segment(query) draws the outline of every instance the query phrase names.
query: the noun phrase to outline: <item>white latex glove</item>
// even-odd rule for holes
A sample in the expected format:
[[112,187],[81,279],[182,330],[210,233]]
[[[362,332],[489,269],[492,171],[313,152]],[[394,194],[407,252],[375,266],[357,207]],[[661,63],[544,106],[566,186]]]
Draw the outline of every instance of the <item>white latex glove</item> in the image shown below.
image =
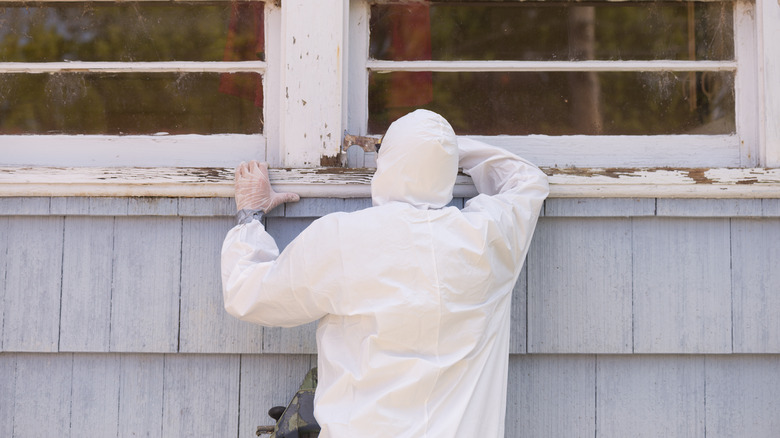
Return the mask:
[[283,203],[300,201],[299,195],[292,193],[276,193],[271,187],[268,176],[268,168],[267,164],[253,160],[248,163],[243,162],[235,169],[235,198],[238,211],[243,210],[261,210],[265,213],[269,212],[274,208]]

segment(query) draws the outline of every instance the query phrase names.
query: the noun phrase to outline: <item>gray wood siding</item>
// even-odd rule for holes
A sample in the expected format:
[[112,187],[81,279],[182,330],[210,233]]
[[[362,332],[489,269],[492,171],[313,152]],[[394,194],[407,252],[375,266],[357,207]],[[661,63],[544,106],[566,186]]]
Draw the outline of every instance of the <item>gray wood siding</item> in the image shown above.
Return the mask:
[[[780,323],[776,317],[780,312],[780,200],[548,199],[525,266],[513,292],[506,437],[658,437],[776,437],[780,426]],[[72,436],[165,437],[178,436],[253,437],[256,426],[272,424],[266,413],[272,405],[286,405],[308,369],[316,365],[315,324],[292,329],[262,328],[231,319],[222,309],[218,253],[235,207],[232,199],[124,198],[0,198],[0,437]],[[318,216],[337,211],[352,211],[370,206],[367,199],[306,199],[274,211],[265,221],[281,250]]]

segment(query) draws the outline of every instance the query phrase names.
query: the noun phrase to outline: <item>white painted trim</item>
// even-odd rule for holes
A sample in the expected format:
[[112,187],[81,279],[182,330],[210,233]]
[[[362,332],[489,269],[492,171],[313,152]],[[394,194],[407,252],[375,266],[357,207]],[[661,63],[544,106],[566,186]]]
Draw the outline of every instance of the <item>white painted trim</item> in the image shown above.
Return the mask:
[[584,71],[609,72],[623,72],[640,71],[644,72],[681,71],[736,71],[737,63],[733,61],[672,61],[668,60],[648,61],[390,61],[368,60],[367,69],[380,73],[396,71],[470,72],[532,72],[536,71],[555,72]]
[[282,62],[281,55],[281,8],[273,2],[266,2],[265,7],[265,56],[268,67],[263,77],[264,95],[264,121],[263,132],[266,140],[265,159],[273,168],[282,166],[280,146],[280,137],[281,109],[283,94],[281,83],[281,68]]
[[735,113],[736,131],[740,138],[739,145],[741,161],[740,166],[749,167],[758,165],[762,162],[761,157],[759,132],[756,114],[759,110],[758,99],[758,77],[755,9],[752,2],[745,0],[735,2],[734,13],[734,24],[735,56],[738,66],[735,76]]
[[219,135],[163,135],[141,136],[99,136],[95,135],[71,136],[64,135],[20,136],[3,136],[0,145],[0,166],[23,166],[27,165],[69,167],[92,166],[110,167],[121,166],[147,166],[231,167],[242,161],[265,157],[265,138],[261,135],[217,134]]
[[759,114],[761,143],[763,147],[764,166],[772,167],[780,167],[780,53],[776,45],[780,39],[780,3],[776,0],[756,0],[757,27],[758,33],[758,56],[760,97],[761,97]]
[[365,2],[353,0],[350,4],[349,33],[349,72],[348,89],[349,95],[348,106],[347,131],[354,135],[366,135],[368,116],[368,75],[367,62],[369,54],[369,32],[370,6]]
[[0,73],[20,73],[31,74],[76,72],[81,73],[87,72],[102,73],[134,73],[138,72],[151,73],[174,72],[209,72],[222,73],[245,72],[264,72],[267,66],[265,61],[213,62],[186,61],[164,62],[90,62],[74,61],[72,62],[48,62],[34,63],[0,62]]
[[708,136],[704,135],[630,136],[589,136],[585,135],[557,136],[533,135],[529,136],[465,136],[506,149],[540,166],[551,167],[628,167],[632,168],[645,167],[740,167],[739,145],[740,139],[735,135]]
[[[204,197],[233,197],[233,168],[78,168],[0,167],[0,196],[121,196]],[[780,198],[780,169],[731,169],[725,168],[703,169],[544,169],[549,176],[552,197],[632,197],[655,198]],[[305,197],[326,197],[331,198],[370,197],[371,170],[321,169],[271,169],[270,176],[276,190],[296,192]],[[460,175],[456,181],[455,197],[473,197],[476,192],[468,176]]]
[[339,153],[346,118],[345,107],[346,44],[346,35],[348,23],[348,0],[320,0],[315,2],[304,0],[284,0],[281,6],[281,51],[282,55],[281,94],[282,101],[280,130],[281,158],[286,167],[320,167],[322,157],[335,158]]

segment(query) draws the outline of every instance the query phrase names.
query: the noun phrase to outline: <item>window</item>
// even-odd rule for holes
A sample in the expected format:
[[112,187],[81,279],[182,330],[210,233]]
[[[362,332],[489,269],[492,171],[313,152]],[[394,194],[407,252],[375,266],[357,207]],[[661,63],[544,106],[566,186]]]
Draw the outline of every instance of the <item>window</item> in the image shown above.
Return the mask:
[[4,164],[71,165],[190,165],[213,166],[264,155],[263,129],[265,54],[265,4],[261,2],[210,1],[193,3],[127,2],[8,2],[0,4],[0,127]]
[[351,91],[363,107],[349,109],[356,112],[352,128],[371,134],[380,134],[395,117],[417,106],[443,113],[460,135],[476,136],[514,151],[544,166],[697,167],[748,167],[758,165],[757,95],[754,8],[750,2],[643,2],[447,2],[416,3],[378,1],[354,7],[352,21],[369,23],[358,29],[363,34],[351,35],[353,46],[352,56],[363,61],[352,63]]

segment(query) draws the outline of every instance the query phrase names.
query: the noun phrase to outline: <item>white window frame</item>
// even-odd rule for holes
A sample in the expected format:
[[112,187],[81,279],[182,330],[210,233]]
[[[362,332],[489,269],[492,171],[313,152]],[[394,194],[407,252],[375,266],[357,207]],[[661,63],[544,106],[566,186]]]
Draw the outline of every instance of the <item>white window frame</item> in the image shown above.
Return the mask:
[[[237,136],[182,136],[95,138],[77,135],[70,139],[29,136],[8,149],[8,136],[0,137],[0,162],[4,162],[9,150],[37,148],[39,153],[53,152],[63,146],[63,140],[74,142],[66,155],[83,154],[81,147],[100,155],[99,147],[118,145],[111,153],[143,155],[170,140],[170,157],[179,161],[159,166],[198,166],[218,169],[207,178],[199,178],[177,168],[137,169],[118,170],[106,182],[107,169],[69,169],[49,178],[46,168],[12,168],[0,173],[0,196],[44,195],[181,196],[231,196],[230,168],[240,160],[263,157],[272,167],[285,168],[272,172],[272,181],[283,188],[295,190],[306,196],[337,197],[369,196],[370,170],[328,172],[340,151],[344,131],[365,135],[368,69],[388,67],[368,58],[368,3],[364,0],[282,0],[281,5],[266,2],[266,62],[251,67],[265,74],[265,133],[245,142]],[[482,139],[508,148],[549,169],[552,196],[719,197],[780,197],[780,171],[765,167],[780,167],[780,85],[780,53],[772,48],[780,36],[780,4],[775,0],[737,0],[735,61],[696,64],[695,69],[737,69],[737,93],[754,98],[738,98],[736,112],[737,136],[690,136],[610,137],[572,136],[486,137]],[[560,69],[587,68],[615,70],[615,63],[588,61],[574,66],[570,63],[554,64]],[[685,62],[642,62],[642,68],[679,69],[685,71],[693,68]],[[656,157],[687,143],[691,146],[687,154],[666,163]],[[624,169],[584,169],[581,173],[554,169],[574,164],[581,167],[618,166]],[[489,68],[529,69],[538,68],[531,63],[510,63]],[[429,61],[402,68],[445,68]],[[468,195],[472,190],[464,179],[455,194]],[[190,165],[194,147],[207,158]],[[78,166],[140,166],[144,164],[96,164],[78,164]],[[240,153],[225,155],[225,142]],[[615,153],[624,153],[620,161],[609,161]],[[487,67],[477,64],[455,66],[479,69]],[[56,160],[57,167],[68,166],[67,161]],[[209,65],[193,65],[197,69],[213,67]],[[579,146],[575,157],[570,146]],[[657,169],[662,165],[681,169]],[[11,67],[0,64],[0,72]]]

